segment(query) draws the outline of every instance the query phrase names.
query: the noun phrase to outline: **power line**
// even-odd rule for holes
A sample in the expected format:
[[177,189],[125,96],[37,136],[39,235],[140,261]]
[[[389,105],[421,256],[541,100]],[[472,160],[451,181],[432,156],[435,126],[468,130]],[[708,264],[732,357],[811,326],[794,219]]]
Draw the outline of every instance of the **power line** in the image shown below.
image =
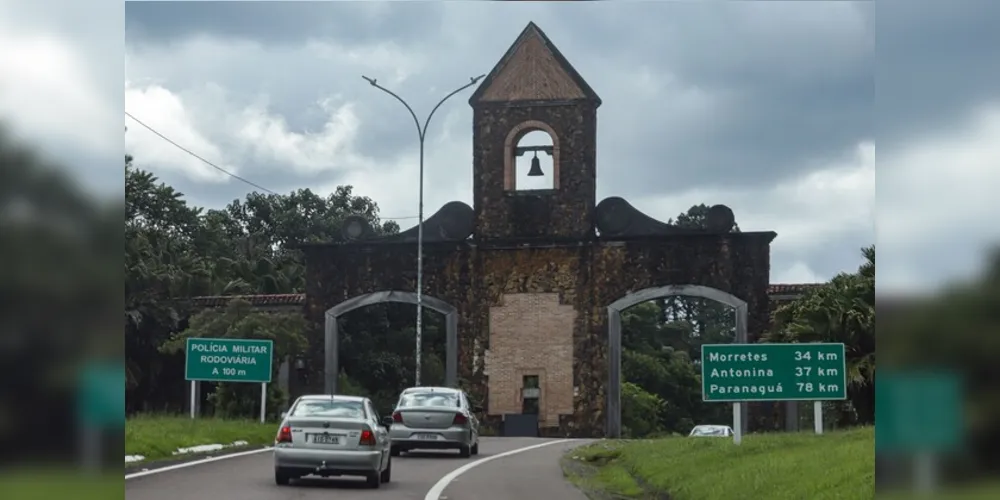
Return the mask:
[[[256,188],[267,193],[275,195],[279,195],[279,193],[275,192],[229,171],[204,158],[172,140],[126,111],[125,115],[160,138],[177,148],[217,170],[229,176]],[[414,219],[418,216],[407,216],[405,217],[380,217],[380,219],[391,220],[397,220]]]
[[225,174],[238,180],[270,194],[279,194],[275,192],[218,166],[206,159],[173,141],[126,111],[124,114],[140,125],[167,142],[195,158],[215,169]]

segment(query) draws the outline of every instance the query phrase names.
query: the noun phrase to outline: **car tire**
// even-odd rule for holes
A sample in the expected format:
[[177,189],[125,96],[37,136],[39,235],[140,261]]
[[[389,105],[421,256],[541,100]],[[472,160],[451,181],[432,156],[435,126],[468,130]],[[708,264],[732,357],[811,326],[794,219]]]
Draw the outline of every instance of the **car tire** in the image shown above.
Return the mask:
[[462,458],[467,458],[471,456],[471,447],[470,447],[466,445],[462,445],[459,449],[459,456]]
[[400,448],[397,446],[391,446],[390,451],[390,456],[400,456],[401,452]]
[[279,467],[275,467],[275,483],[280,486],[289,485],[293,475],[290,471],[284,468]]
[[376,472],[371,473],[366,476],[366,486],[369,488],[376,489],[380,488],[382,481],[381,482],[382,476],[381,472],[376,471]]
[[479,445],[478,441],[472,446],[470,451],[473,456],[479,455]]
[[387,463],[385,470],[382,471],[380,478],[381,483],[388,483],[391,481],[391,477],[392,461],[391,456]]

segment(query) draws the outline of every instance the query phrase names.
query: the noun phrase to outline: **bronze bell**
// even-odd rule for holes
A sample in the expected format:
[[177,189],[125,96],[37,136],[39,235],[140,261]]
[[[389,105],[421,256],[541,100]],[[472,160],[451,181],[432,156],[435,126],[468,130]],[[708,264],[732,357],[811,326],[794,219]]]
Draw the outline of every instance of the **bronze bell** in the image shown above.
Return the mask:
[[531,165],[527,176],[532,177],[537,177],[544,176],[543,172],[540,165],[540,161],[537,156],[537,151],[531,161]]

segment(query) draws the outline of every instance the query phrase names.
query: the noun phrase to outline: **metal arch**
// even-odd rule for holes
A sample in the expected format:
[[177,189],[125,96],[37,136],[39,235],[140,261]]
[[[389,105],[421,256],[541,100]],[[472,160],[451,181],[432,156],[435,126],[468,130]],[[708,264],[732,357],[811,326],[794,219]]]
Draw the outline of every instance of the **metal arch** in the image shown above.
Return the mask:
[[[608,306],[608,379],[606,413],[606,436],[616,438],[621,436],[621,359],[622,349],[621,312],[628,308],[653,299],[675,296],[688,296],[706,298],[734,308],[736,320],[736,343],[748,343],[747,325],[748,307],[746,302],[724,291],[701,285],[667,285],[669,286],[647,288],[626,295]],[[747,408],[744,404],[741,409],[743,413],[742,426],[747,426]]]
[[[325,312],[325,349],[324,386],[326,394],[335,394],[338,388],[339,358],[339,341],[338,318],[342,315],[354,310],[375,304],[393,302],[417,305],[417,294],[413,292],[390,290],[369,293],[353,297],[338,304]],[[458,316],[456,307],[442,300],[425,295],[420,299],[424,305],[444,315],[446,328],[446,359],[445,384],[449,387],[457,387],[458,327]]]

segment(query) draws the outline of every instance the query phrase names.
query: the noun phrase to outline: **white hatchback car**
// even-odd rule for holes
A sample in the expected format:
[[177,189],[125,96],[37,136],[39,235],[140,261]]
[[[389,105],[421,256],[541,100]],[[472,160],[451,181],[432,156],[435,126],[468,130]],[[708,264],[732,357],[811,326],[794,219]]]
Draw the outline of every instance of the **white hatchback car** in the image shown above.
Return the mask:
[[365,476],[368,487],[375,488],[390,481],[392,464],[388,431],[381,423],[372,403],[368,398],[337,395],[304,395],[295,401],[280,425],[273,450],[275,481],[278,485],[288,485],[291,480],[310,475],[326,477],[335,476]]

